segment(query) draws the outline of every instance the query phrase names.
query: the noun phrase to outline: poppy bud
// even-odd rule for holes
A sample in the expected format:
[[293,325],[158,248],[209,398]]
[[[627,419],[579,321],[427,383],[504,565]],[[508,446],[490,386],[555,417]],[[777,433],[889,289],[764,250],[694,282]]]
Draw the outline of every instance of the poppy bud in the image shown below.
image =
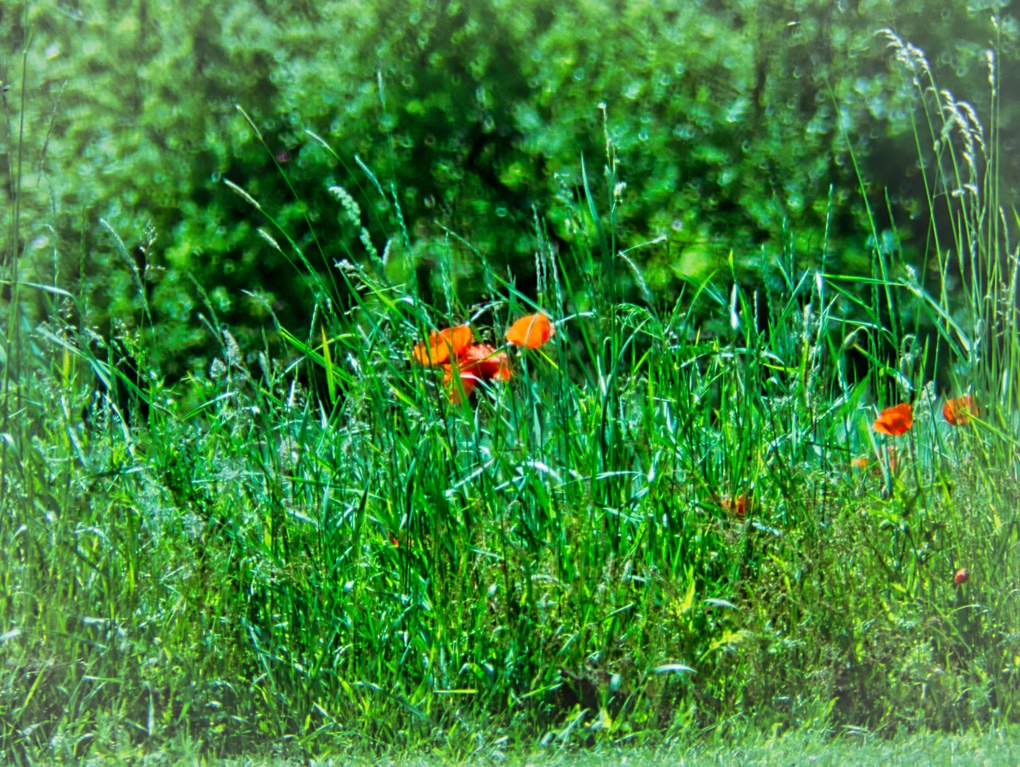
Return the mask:
[[719,504],[722,509],[734,512],[737,517],[741,519],[745,517],[748,510],[751,504],[750,499],[747,495],[740,495],[735,498],[727,497],[722,498]]
[[969,572],[967,568],[959,568],[956,572],[953,578],[954,584],[958,586],[965,584],[969,578]]

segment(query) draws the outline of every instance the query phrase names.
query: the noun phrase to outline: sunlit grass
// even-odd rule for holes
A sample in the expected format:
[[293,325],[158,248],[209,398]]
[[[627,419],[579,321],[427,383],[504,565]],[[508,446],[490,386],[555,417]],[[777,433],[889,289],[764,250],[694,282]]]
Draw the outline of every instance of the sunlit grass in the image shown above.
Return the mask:
[[[144,756],[184,741],[211,755],[277,746],[288,753],[326,755],[422,747],[454,760],[527,748],[687,747],[698,739],[793,731],[889,736],[914,730],[959,731],[1015,723],[1020,702],[1020,578],[1015,379],[1015,318],[970,289],[959,321],[947,291],[930,292],[894,254],[876,252],[873,275],[862,278],[801,265],[789,247],[764,258],[769,287],[744,288],[729,274],[693,286],[676,306],[620,300],[614,236],[617,180],[611,152],[603,192],[586,177],[573,226],[585,235],[570,252],[555,252],[537,230],[538,289],[527,296],[505,275],[486,272],[487,294],[481,305],[461,306],[445,263],[440,305],[425,304],[413,284],[392,279],[383,265],[345,263],[312,281],[314,308],[308,328],[268,327],[264,348],[242,350],[208,305],[205,322],[222,349],[205,373],[170,387],[145,369],[146,332],[106,340],[61,318],[84,313],[60,286],[21,285],[52,305],[47,324],[30,327],[14,303],[6,326],[22,333],[21,366],[4,367],[0,537],[0,741],[14,759]],[[506,356],[511,375],[482,377],[469,388],[431,363],[461,359],[473,339]],[[953,390],[935,391],[926,349],[896,308],[909,299],[945,344]],[[974,258],[1009,257],[995,235],[957,235],[958,243],[986,243]],[[944,403],[970,395],[969,418],[946,420]],[[747,763],[771,763],[771,742],[747,746]],[[553,321],[536,344],[528,334],[542,313]],[[995,355],[977,352],[992,323]],[[297,263],[309,263],[272,218]],[[691,759],[724,759],[709,747]]]

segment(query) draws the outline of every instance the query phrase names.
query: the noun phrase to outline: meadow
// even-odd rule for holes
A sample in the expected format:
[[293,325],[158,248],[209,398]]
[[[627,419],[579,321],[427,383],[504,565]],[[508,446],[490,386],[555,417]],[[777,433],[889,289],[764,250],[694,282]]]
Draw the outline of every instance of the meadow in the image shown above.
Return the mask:
[[[265,323],[239,341],[216,298],[197,279],[195,317],[214,353],[172,377],[159,365],[168,319],[154,320],[143,265],[104,219],[132,297],[131,322],[90,323],[94,292],[14,256],[5,258],[0,418],[0,750],[11,763],[173,763],[180,759],[401,760],[613,759],[634,749],[635,760],[771,763],[861,746],[871,758],[907,763],[898,741],[935,753],[1015,754],[1020,707],[1020,339],[1017,334],[1018,216],[1000,186],[994,69],[988,129],[975,108],[937,88],[923,54],[890,31],[884,38],[917,86],[916,144],[939,161],[921,165],[930,227],[924,248],[902,249],[877,224],[865,177],[858,176],[867,260],[858,272],[832,260],[827,227],[811,251],[784,226],[773,239],[664,295],[646,281],[646,256],[661,240],[625,244],[627,168],[602,108],[601,155],[578,156],[576,195],[561,208],[570,240],[554,237],[536,209],[528,238],[534,263],[523,281],[463,232],[447,229],[430,252],[428,291],[414,278],[417,231],[407,225],[396,188],[360,160],[361,188],[326,187],[334,215],[355,233],[349,255],[323,271],[296,223],[228,174],[218,182],[245,209],[252,237],[290,264],[307,289],[305,322],[292,325],[256,290],[245,294]],[[253,117],[240,106],[236,116],[287,185],[287,169]],[[9,243],[28,225],[14,205]],[[762,279],[752,285],[739,277],[750,259]],[[839,215],[832,193],[822,203],[826,223]],[[312,134],[321,151],[342,156],[327,138]]]

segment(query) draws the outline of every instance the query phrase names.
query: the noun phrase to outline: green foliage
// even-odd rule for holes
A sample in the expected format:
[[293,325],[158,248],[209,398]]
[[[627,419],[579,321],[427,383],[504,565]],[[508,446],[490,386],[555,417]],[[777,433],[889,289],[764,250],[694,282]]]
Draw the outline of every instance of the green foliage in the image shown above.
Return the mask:
[[[913,265],[868,194],[856,215],[869,242],[836,266],[849,183],[831,187],[808,158],[861,122],[791,143],[785,131],[842,99],[790,103],[789,124],[767,110],[801,78],[769,76],[732,124],[716,108],[740,99],[704,72],[728,52],[738,93],[806,54],[814,23],[780,26],[768,5],[703,5],[696,17],[651,6],[622,9],[619,39],[602,41],[602,6],[514,15],[495,5],[340,6],[169,10],[141,2],[106,28],[106,47],[88,48],[89,26],[116,6],[3,10],[4,39],[23,40],[22,19],[48,37],[25,46],[26,57],[61,57],[60,33],[95,59],[93,90],[72,71],[60,97],[90,119],[32,118],[30,137],[47,124],[46,153],[25,142],[9,105],[3,143],[17,196],[8,224],[0,406],[0,744],[13,760],[158,757],[174,745],[226,754],[254,746],[342,756],[349,748],[428,747],[459,755],[537,741],[543,746],[688,744],[695,732],[964,730],[1016,724],[1020,701],[1020,616],[1012,584],[1020,580],[1016,267],[1000,122],[985,131],[943,87],[922,53],[895,35],[837,36],[839,7],[805,6],[829,21],[834,62],[858,45],[888,44],[893,66],[857,83],[885,108],[897,102],[917,153],[931,245]],[[550,344],[512,353],[513,377],[455,398],[439,371],[412,364],[409,350],[433,328],[469,323],[476,337],[500,347],[509,322],[539,308],[557,322]],[[705,108],[691,153],[641,150],[644,108],[693,115]],[[707,181],[688,202],[708,244],[691,262],[687,219],[665,241],[650,243],[683,191],[661,180],[694,169]],[[657,34],[690,44],[698,89],[655,92]],[[877,407],[912,402],[914,427],[888,439],[869,428]],[[954,426],[941,417],[939,388],[979,403],[969,422]],[[865,187],[867,153],[849,143],[843,168]],[[158,148],[190,132],[205,143],[183,160]],[[746,162],[791,174],[775,197]],[[255,83],[265,99],[234,107],[229,90]],[[759,247],[775,204],[782,212],[778,245]],[[78,140],[79,177],[57,172]],[[130,121],[118,109],[120,88],[138,95]],[[553,84],[530,118],[521,109],[543,83]],[[308,64],[307,36],[321,35],[321,62]],[[125,62],[142,53],[159,66],[129,72]],[[350,110],[348,124],[319,126],[333,110]],[[607,110],[581,119],[597,91]],[[991,115],[1006,109],[995,79]],[[775,61],[754,54],[781,39]],[[349,71],[332,91],[323,72]],[[440,79],[447,56],[461,80]],[[175,203],[147,207],[162,188]],[[162,120],[184,124],[171,140]]]
[[[0,155],[13,175],[22,107],[26,122],[22,205],[32,208],[31,227],[7,239],[4,251],[25,248],[36,282],[81,286],[88,321],[109,332],[113,318],[135,326],[144,310],[124,258],[98,219],[108,221],[143,274],[159,344],[150,351],[175,379],[205,363],[212,352],[195,311],[204,301],[188,277],[202,285],[246,349],[259,348],[266,303],[287,325],[304,324],[311,309],[305,272],[253,231],[265,223],[221,182],[229,178],[273,215],[315,269],[327,274],[343,258],[366,263],[362,224],[375,251],[415,270],[424,297],[438,287],[435,265],[451,250],[458,286],[468,303],[481,297],[479,252],[504,276],[513,271],[523,289],[534,282],[535,212],[548,238],[562,249],[585,246],[570,214],[581,195],[580,158],[588,158],[591,185],[602,188],[605,137],[615,144],[623,178],[617,234],[622,249],[657,240],[632,254],[657,297],[676,301],[685,283],[724,268],[732,251],[742,283],[756,284],[766,277],[758,253],[782,230],[796,233],[797,260],[859,270],[868,264],[851,150],[872,185],[878,235],[919,250],[929,223],[920,212],[927,194],[913,168],[912,87],[889,64],[876,30],[887,25],[926,49],[946,52],[931,63],[943,87],[981,94],[986,77],[984,43],[995,32],[1001,73],[1016,61],[1016,19],[1004,15],[992,29],[987,8],[958,6],[933,14],[923,2],[803,3],[798,6],[735,0],[666,6],[593,2],[556,5],[425,1],[384,3],[190,3],[181,8],[144,0],[88,1],[69,9],[49,2],[7,4],[0,20],[0,35],[13,53],[27,40],[26,103],[14,98],[22,77],[19,56],[6,60],[0,79],[10,84]],[[354,224],[327,190],[334,185],[349,190],[365,218]],[[1002,152],[1003,203],[1014,204],[1015,154]],[[1008,100],[995,115],[1008,147],[1015,141],[1015,106]],[[634,298],[640,286],[621,273],[621,290]],[[135,247],[148,242],[151,222],[157,238],[144,254]],[[878,198],[888,188],[892,219]],[[408,236],[394,238],[400,214]],[[467,239],[474,249],[446,236],[447,230]],[[251,126],[237,114],[235,104],[251,115]]]

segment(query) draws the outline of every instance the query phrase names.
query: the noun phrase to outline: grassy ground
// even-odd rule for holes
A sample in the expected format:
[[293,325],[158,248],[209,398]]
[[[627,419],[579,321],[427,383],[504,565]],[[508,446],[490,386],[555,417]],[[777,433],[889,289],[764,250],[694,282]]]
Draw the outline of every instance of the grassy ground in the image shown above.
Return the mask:
[[[192,767],[286,767],[299,764],[326,767],[345,765],[352,767],[430,767],[434,765],[456,765],[463,767],[498,764],[508,767],[655,767],[675,764],[679,767],[707,767],[711,765],[745,765],[749,767],[796,767],[800,765],[815,767],[849,767],[871,765],[890,767],[1010,767],[1020,762],[1020,741],[1015,730],[964,735],[914,734],[883,742],[861,734],[834,739],[826,735],[814,735],[801,731],[787,736],[775,737],[749,734],[728,744],[703,744],[692,747],[671,746],[655,748],[545,749],[523,755],[493,750],[487,753],[455,757],[447,754],[413,755],[403,751],[395,755],[371,757],[348,756],[305,761],[276,758],[211,759],[184,749],[175,757],[149,757],[148,763]],[[113,758],[103,763],[116,765],[120,760]]]
[[558,764],[586,767],[653,767],[657,765],[676,765],[680,767],[706,767],[710,765],[745,765],[749,767],[793,767],[801,765],[816,767],[842,767],[876,765],[891,767],[931,766],[992,767],[1016,764],[1020,756],[1020,744],[1014,736],[995,733],[986,735],[952,736],[941,735],[909,736],[889,742],[876,741],[866,738],[845,738],[833,742],[823,737],[789,736],[777,739],[759,739],[735,746],[698,747],[688,750],[666,749],[644,753],[621,753],[602,755],[561,755],[551,758],[522,760],[519,764],[540,767]]
[[[574,222],[586,245],[557,254],[536,231],[537,291],[530,296],[485,267],[486,301],[464,307],[455,290],[456,263],[440,261],[442,295],[429,305],[374,252],[311,284],[315,310],[306,329],[272,328],[283,343],[242,350],[209,304],[202,315],[222,350],[204,374],[170,388],[146,364],[152,328],[101,337],[81,321],[87,309],[62,287],[8,280],[0,427],[0,745],[12,760],[158,760],[184,742],[211,756],[278,750],[326,759],[355,750],[438,753],[445,759],[530,749],[623,748],[678,742],[689,733],[852,731],[876,735],[929,730],[952,732],[1015,724],[1020,713],[1020,503],[1016,263],[989,186],[954,198],[955,225],[920,272],[876,244],[869,275],[839,275],[783,246],[762,255],[769,282],[750,290],[724,274],[694,286],[677,305],[621,302],[615,274],[634,265],[614,245],[618,182],[610,151],[603,181],[583,189]],[[511,375],[447,381],[423,342],[438,329],[463,326],[505,358]],[[752,740],[746,760],[796,759],[809,746],[823,759],[854,742]],[[504,341],[513,321],[541,310],[552,319],[554,334],[528,349]],[[299,249],[270,218],[263,236],[301,262]],[[985,742],[978,736],[911,740],[935,754],[945,744]],[[859,753],[906,760],[895,746],[872,740]],[[48,306],[42,323],[21,309],[29,297]],[[730,759],[709,743],[691,759]],[[879,414],[896,404],[911,405],[911,419]]]
[[[882,765],[886,767],[937,766],[967,767],[971,765],[992,767],[1016,764],[1020,758],[1020,742],[1014,733],[995,732],[982,735],[953,736],[939,735],[914,735],[883,742],[862,736],[841,738],[834,741],[825,736],[813,736],[801,733],[777,738],[749,737],[738,744],[701,746],[690,748],[626,749],[592,753],[574,752],[548,754],[538,753],[525,758],[511,756],[498,763],[516,767],[557,767],[562,764],[581,767],[656,767],[660,765],[675,765],[679,767],[707,767],[711,765],[744,765],[748,767],[793,767],[801,765],[816,767],[850,767],[856,765]],[[437,763],[423,758],[375,762],[410,767]],[[493,759],[467,760],[465,764],[493,764]]]

